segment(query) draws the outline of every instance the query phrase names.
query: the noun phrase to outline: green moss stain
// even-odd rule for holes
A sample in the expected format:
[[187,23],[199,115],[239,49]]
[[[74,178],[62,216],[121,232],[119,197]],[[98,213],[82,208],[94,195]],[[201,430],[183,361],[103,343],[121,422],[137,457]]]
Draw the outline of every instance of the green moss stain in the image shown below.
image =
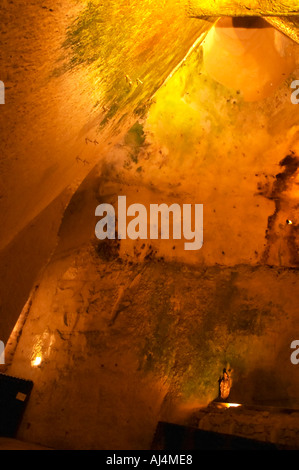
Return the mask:
[[110,119],[115,118],[115,126],[129,109],[130,115],[144,117],[148,109],[151,97],[161,86],[167,77],[180,62],[193,44],[203,31],[208,31],[214,22],[207,20],[196,20],[185,16],[179,3],[161,2],[133,0],[129,2],[125,0],[90,0],[83,7],[78,16],[69,27],[63,44],[64,54],[61,67],[55,71],[55,75],[80,67],[86,69],[91,83],[97,97],[95,101],[99,107],[104,107],[107,114],[101,121],[101,126],[106,125]]
[[[171,386],[186,400],[194,396],[212,399],[218,396],[218,380],[223,368],[230,365],[240,377],[246,369],[247,360],[246,356],[252,341],[257,341],[265,335],[267,324],[273,320],[266,305],[259,297],[257,293],[254,295],[239,285],[243,275],[232,269],[210,268],[203,274],[191,272],[177,273],[174,266],[168,265],[166,278],[158,267],[158,263],[154,262],[149,268],[143,287],[141,285],[144,313],[148,328],[141,341],[140,358],[140,368],[144,373],[153,372],[166,378]],[[174,300],[179,298],[179,308]]]
[[[128,131],[124,138],[124,144],[127,148],[129,153],[128,155],[130,161],[137,165],[138,162],[138,158],[141,148],[144,144],[146,139],[145,133],[143,129],[143,125],[137,121]],[[129,161],[125,161],[124,167],[130,169],[131,167]],[[141,172],[142,168],[140,165],[136,170],[137,172]]]
[[136,122],[131,128],[126,135],[124,140],[126,145],[133,147],[138,148],[144,144],[145,140],[145,134],[143,129],[143,125],[138,122]]

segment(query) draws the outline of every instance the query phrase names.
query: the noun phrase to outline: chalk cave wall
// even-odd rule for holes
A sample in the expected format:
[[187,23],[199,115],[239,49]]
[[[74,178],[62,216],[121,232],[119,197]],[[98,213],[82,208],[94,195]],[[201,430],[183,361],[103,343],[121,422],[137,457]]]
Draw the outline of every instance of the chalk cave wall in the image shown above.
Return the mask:
[[[0,240],[0,339],[6,343],[32,288],[34,281],[54,250],[57,242],[57,233],[65,210],[73,194],[90,171],[122,137],[139,116],[148,109],[150,99],[188,52],[193,43],[210,29],[215,19],[200,20],[186,17],[183,3],[170,1],[163,4],[133,0],[128,7],[128,0],[86,1],[68,0],[25,1],[2,0],[0,7],[1,24],[0,37],[0,76],[5,86],[5,105],[1,106],[0,123],[1,157],[0,196],[1,227]],[[185,31],[179,36],[176,31]]]
[[[58,236],[58,243],[50,261],[38,278],[16,328],[21,334],[16,349],[10,353],[8,373],[33,380],[34,388],[19,433],[20,438],[57,448],[149,449],[158,419],[185,423],[192,411],[217,397],[219,376],[224,366],[232,367],[234,379],[232,399],[237,402],[296,406],[299,400],[296,367],[290,361],[290,342],[296,338],[298,306],[298,161],[298,120],[295,107],[290,103],[290,84],[298,69],[269,97],[257,102],[246,102],[240,92],[226,88],[209,77],[202,65],[202,49],[198,49],[157,94],[145,118],[137,120],[124,137],[89,174],[76,192],[64,213]],[[198,252],[186,252],[181,240],[97,240],[95,236],[95,207],[102,202],[117,204],[117,195],[127,195],[127,204],[138,202],[148,207],[150,203],[195,202],[204,204],[204,245]],[[33,366],[36,357],[43,359],[39,366]]]

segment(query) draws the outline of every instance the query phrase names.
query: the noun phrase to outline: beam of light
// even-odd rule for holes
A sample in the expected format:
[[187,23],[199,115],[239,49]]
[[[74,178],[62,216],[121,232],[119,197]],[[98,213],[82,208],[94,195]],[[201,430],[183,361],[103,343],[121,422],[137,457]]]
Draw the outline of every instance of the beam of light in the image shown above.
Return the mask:
[[221,408],[228,408],[232,407],[234,408],[242,406],[241,404],[237,403],[228,403],[220,402],[216,404],[218,405],[217,406]]
[[33,367],[37,367],[41,364],[42,360],[42,357],[41,356],[37,356],[33,358],[31,362],[31,364]]
[[294,43],[277,30],[271,27],[263,19],[258,19],[237,21],[231,18],[222,18],[210,30],[203,43],[203,52],[204,68],[207,74],[217,82],[230,89],[237,90],[242,93],[245,101],[259,101],[272,95],[279,86],[285,81],[295,68],[295,56]]

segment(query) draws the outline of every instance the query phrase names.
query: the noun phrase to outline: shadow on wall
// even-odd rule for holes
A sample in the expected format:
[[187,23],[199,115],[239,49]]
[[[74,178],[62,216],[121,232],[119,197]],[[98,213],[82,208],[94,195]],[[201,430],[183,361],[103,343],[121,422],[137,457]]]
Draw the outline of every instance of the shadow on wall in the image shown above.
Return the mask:
[[279,370],[275,371],[263,368],[257,368],[245,376],[238,379],[233,385],[229,399],[229,401],[239,403],[251,405],[271,406],[292,407],[292,401],[288,394],[285,377],[279,375]]

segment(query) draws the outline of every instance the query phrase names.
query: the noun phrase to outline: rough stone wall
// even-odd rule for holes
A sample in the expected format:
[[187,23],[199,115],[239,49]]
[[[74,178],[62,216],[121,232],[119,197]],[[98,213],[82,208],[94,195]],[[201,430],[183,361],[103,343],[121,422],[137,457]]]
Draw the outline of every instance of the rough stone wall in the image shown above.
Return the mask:
[[298,427],[299,415],[298,411],[287,409],[273,408],[269,407],[264,409],[256,407],[221,408],[219,409],[212,405],[195,413],[190,422],[193,426],[203,430],[218,432],[224,434],[231,434],[256,440],[275,444],[280,449],[289,449],[293,450],[299,448],[299,436]]
[[[1,264],[6,267],[1,272],[0,334],[3,341],[8,339],[36,277],[50,256],[56,244],[57,228],[71,196],[92,168],[126,131],[126,126],[148,107],[148,101],[186,54],[194,42],[211,27],[214,21],[190,19],[185,15],[184,4],[167,2],[164,9],[148,2],[110,1],[103,4],[98,0],[91,2],[71,0],[61,1],[13,1],[3,0],[0,6],[1,23],[0,40],[0,79],[5,85],[6,105],[1,105],[0,122],[1,156],[0,195],[1,226],[0,243]],[[18,269],[12,269],[11,251],[17,259]],[[177,30],[183,31],[184,38],[178,37]],[[14,291],[14,302],[10,301]],[[118,19],[111,24],[111,18]],[[82,28],[82,22],[89,27]]]
[[[19,434],[19,438],[56,448],[148,449],[158,420],[179,421],[217,396],[218,379],[223,367],[230,365],[234,370],[233,390],[238,401],[280,403],[298,406],[296,366],[290,363],[290,344],[297,334],[298,296],[298,112],[290,101],[290,82],[297,77],[298,67],[263,101],[245,102],[241,91],[226,88],[209,77],[202,63],[202,50],[198,47],[157,93],[152,101],[135,115],[136,121],[125,136],[113,136],[109,150],[98,151],[96,136],[88,133],[93,128],[90,122],[81,130],[83,112],[68,130],[68,138],[80,135],[80,147],[73,143],[65,160],[59,159],[59,171],[49,170],[50,179],[38,179],[40,190],[48,194],[44,181],[49,185],[55,180],[64,189],[65,169],[70,158],[76,190],[66,210],[61,204],[59,214],[63,217],[53,255],[38,277],[22,316],[8,351],[8,373],[33,380],[34,388]],[[204,204],[204,245],[200,251],[187,254],[180,240],[137,241],[127,240],[98,242],[95,238],[95,208],[100,202],[117,203],[117,195],[127,195],[128,203],[195,202]],[[122,105],[139,104],[137,74],[132,89],[125,76],[121,91],[126,91]],[[55,245],[56,224],[51,231],[50,252]],[[28,194],[37,198],[28,178],[30,190],[22,200],[25,207]],[[51,142],[63,149],[64,141],[55,141],[52,127]],[[89,158],[100,163],[90,173]],[[90,19],[95,12],[87,10],[83,16]],[[190,25],[192,41],[197,32]],[[33,140],[29,141],[26,152],[33,148]],[[26,217],[29,221],[33,214],[28,210]],[[176,61],[172,56],[169,72]],[[286,219],[292,219],[293,225],[286,224]],[[21,238],[18,244],[19,253],[22,248]]]
[[[298,278],[296,269],[281,267],[237,265],[233,267],[194,265],[164,258],[148,247],[137,244],[132,252],[114,240],[99,242],[93,238],[94,222],[93,211],[86,211],[87,207],[93,207],[98,197],[98,174],[93,174],[84,184],[74,198],[65,216],[60,232],[60,242],[32,297],[28,315],[8,372],[14,375],[30,378],[35,384],[19,434],[19,438],[57,448],[149,448],[158,419],[178,421],[189,415],[195,407],[206,405],[217,396],[219,374],[228,363],[234,370],[234,386],[235,400],[250,403],[281,403],[296,407],[299,400],[296,367],[290,361],[290,344],[296,332],[298,305]],[[35,357],[41,357],[41,365],[34,366]]]

